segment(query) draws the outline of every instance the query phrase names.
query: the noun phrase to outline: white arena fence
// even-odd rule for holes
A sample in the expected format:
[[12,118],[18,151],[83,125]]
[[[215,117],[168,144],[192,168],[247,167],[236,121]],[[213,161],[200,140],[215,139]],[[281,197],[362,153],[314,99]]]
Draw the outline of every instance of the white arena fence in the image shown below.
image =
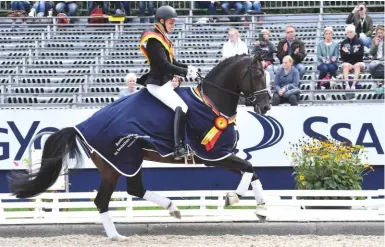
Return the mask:
[[[282,222],[289,221],[293,222],[326,221],[384,221],[384,190],[345,191],[319,190],[266,190],[269,216],[268,221]],[[165,209],[161,209],[152,203],[129,195],[125,192],[114,192],[110,204],[110,214],[115,222],[124,223],[149,223],[194,222],[257,222],[259,218],[255,217],[255,202],[252,191],[248,192],[234,208],[224,208],[224,198],[227,191],[162,191],[156,193],[171,198],[181,210],[182,220],[172,218]],[[97,192],[61,193],[48,193],[26,200],[17,199],[9,194],[0,194],[0,225],[23,224],[79,223],[100,223],[99,214],[93,202]],[[328,197],[328,199],[321,200],[314,197]],[[332,208],[326,209],[327,206]]]

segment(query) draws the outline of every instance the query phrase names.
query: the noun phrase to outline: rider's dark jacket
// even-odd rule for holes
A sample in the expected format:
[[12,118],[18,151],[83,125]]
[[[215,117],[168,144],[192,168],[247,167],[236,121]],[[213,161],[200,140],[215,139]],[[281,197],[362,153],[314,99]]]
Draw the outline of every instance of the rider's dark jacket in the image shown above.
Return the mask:
[[138,81],[138,83],[143,85],[150,84],[163,85],[173,78],[174,75],[177,75],[185,77],[187,73],[187,65],[178,62],[174,59],[173,52],[173,46],[172,42],[155,27],[153,31],[144,32],[141,38],[140,47],[141,52],[145,55],[146,59],[150,65],[150,72],[141,77]]

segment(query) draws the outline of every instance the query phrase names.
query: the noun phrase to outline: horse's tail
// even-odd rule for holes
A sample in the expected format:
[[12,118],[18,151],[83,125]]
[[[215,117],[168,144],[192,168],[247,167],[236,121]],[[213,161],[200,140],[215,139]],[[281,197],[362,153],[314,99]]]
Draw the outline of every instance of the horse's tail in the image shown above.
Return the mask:
[[55,183],[61,172],[63,167],[68,168],[68,164],[65,163],[66,159],[66,155],[68,155],[76,160],[75,167],[81,164],[81,153],[76,141],[77,133],[76,129],[72,127],[68,127],[60,130],[48,137],[44,145],[40,170],[33,174],[27,174],[24,172],[17,172],[8,177],[11,192],[18,198],[27,198],[32,197],[44,192]]

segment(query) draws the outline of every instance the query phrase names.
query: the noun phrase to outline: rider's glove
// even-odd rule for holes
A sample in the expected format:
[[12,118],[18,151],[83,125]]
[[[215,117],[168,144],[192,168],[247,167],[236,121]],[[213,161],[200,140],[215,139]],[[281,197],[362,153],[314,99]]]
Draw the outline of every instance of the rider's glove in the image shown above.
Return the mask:
[[187,69],[188,69],[187,73],[187,77],[191,77],[194,81],[198,76],[198,69],[196,67],[192,66],[189,65]]

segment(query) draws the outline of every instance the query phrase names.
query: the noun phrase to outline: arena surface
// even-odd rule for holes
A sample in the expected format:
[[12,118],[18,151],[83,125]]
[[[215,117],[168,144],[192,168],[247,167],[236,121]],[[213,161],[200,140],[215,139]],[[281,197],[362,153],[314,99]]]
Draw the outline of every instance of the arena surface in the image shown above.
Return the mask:
[[362,222],[320,223],[268,223],[264,224],[246,223],[214,223],[184,224],[116,224],[119,233],[128,237],[126,242],[112,242],[105,236],[102,225],[96,224],[56,225],[23,225],[0,226],[0,247],[8,247],[67,246],[65,247],[79,246],[83,247],[90,246],[94,247],[101,246],[133,246],[137,247],[148,246],[180,246],[184,247],[223,246],[236,246],[301,247],[323,246],[332,247],[361,247],[373,247],[384,246],[384,222],[378,222],[366,223]]

